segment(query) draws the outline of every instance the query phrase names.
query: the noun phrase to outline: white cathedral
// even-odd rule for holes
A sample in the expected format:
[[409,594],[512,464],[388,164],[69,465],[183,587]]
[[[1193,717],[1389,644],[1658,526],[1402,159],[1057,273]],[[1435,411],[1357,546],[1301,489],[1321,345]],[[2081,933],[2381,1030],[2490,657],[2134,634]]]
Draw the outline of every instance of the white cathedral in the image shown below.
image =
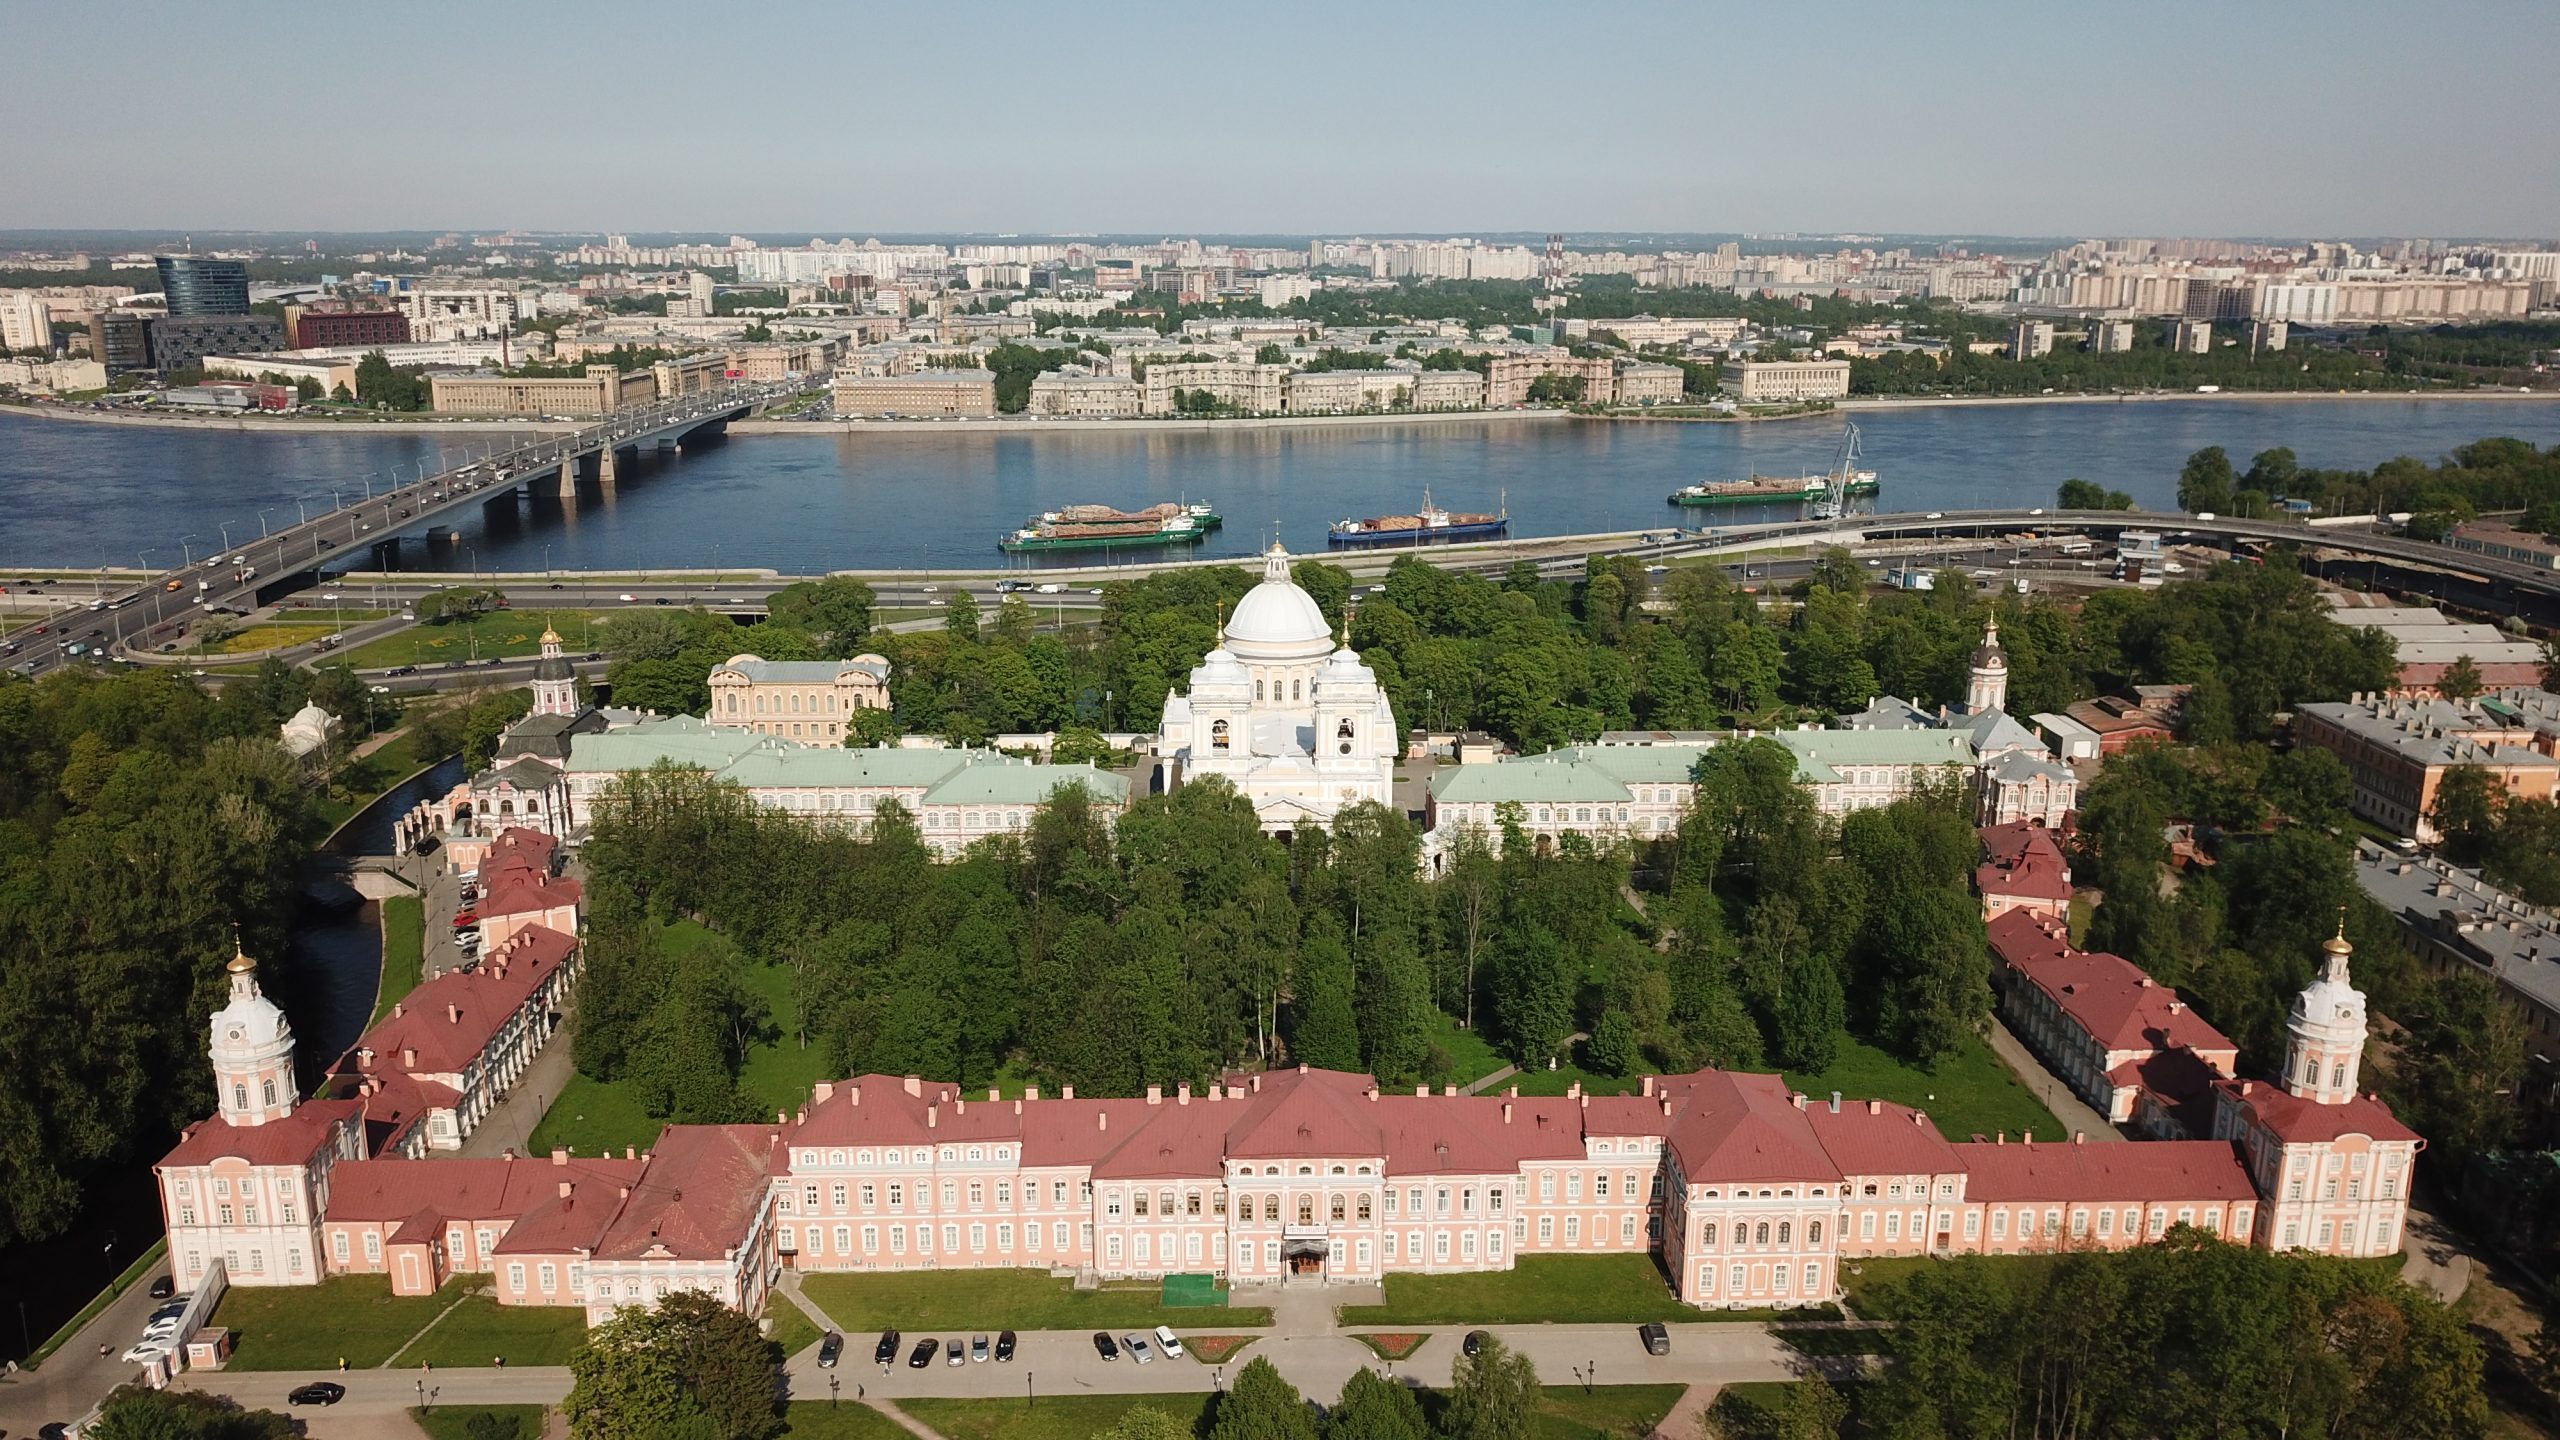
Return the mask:
[[1263,577],[1220,627],[1217,643],[1191,673],[1187,691],[1167,697],[1155,751],[1165,790],[1196,776],[1222,775],[1253,804],[1265,832],[1280,833],[1311,824],[1330,824],[1340,808],[1365,800],[1392,806],[1393,769],[1402,733],[1374,672],[1361,662],[1345,635],[1338,643],[1317,602],[1291,579],[1290,555],[1276,542],[1264,558]]

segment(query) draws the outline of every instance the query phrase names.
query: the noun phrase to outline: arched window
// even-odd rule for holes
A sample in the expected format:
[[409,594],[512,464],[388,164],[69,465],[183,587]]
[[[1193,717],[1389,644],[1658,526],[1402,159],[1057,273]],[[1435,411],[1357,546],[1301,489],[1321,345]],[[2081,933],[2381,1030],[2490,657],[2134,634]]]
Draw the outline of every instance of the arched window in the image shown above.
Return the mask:
[[1807,1243],[1809,1247],[1819,1247],[1822,1242],[1823,1225],[1821,1221],[1815,1220],[1808,1223]]
[[1258,678],[1255,682],[1255,702],[1261,702],[1265,699],[1264,682]]
[[262,1081],[262,1097],[264,1105],[273,1106],[276,1102],[276,1083],[271,1077]]
[[1372,1219],[1372,1198],[1364,1194],[1358,1198],[1356,1206],[1356,1216],[1359,1221],[1366,1222]]
[[1346,718],[1339,722],[1337,729],[1338,750],[1341,755],[1351,754],[1354,735],[1353,722]]
[[1296,1208],[1297,1220],[1300,1224],[1312,1224],[1314,1219],[1314,1205],[1313,1196],[1302,1195],[1297,1198]]
[[2345,1081],[2345,1068],[2342,1060],[2333,1064],[2331,1084],[2333,1088],[2343,1088]]
[[1329,1219],[1333,1222],[1339,1223],[1346,1219],[1346,1200],[1344,1196],[1337,1194],[1331,1197],[1329,1212]]
[[1770,1224],[1764,1221],[1759,1223],[1756,1228],[1754,1243],[1765,1247],[1770,1241]]
[[1710,1249],[1714,1248],[1717,1242],[1718,1225],[1714,1222],[1707,1222],[1702,1226],[1701,1241],[1701,1248]]
[[1778,1224],[1777,1231],[1777,1243],[1782,1248],[1788,1246],[1792,1239],[1792,1227],[1790,1222],[1783,1221]]
[[1224,751],[1228,749],[1230,744],[1228,722],[1222,719],[1213,722],[1211,729],[1213,750]]
[[235,1082],[234,1091],[234,1103],[236,1109],[244,1110],[248,1108],[248,1092],[245,1083]]
[[1295,701],[1302,698],[1303,681],[1293,679],[1291,683],[1291,699]]
[[1277,1222],[1280,1218],[1280,1199],[1275,1195],[1265,1196],[1262,1209],[1263,1219],[1267,1222]]

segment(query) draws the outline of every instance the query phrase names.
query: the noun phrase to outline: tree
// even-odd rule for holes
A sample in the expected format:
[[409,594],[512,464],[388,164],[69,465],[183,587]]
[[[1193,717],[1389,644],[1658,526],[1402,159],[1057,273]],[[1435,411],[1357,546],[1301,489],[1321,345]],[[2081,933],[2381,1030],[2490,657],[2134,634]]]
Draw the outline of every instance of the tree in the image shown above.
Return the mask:
[[2132,497],[2121,490],[2108,490],[2098,484],[2075,478],[2063,481],[2058,490],[2056,503],[2059,508],[2081,510],[2130,510],[2135,508]]
[[1256,1357],[1243,1367],[1231,1388],[1218,1398],[1206,1440],[1315,1440],[1316,1430],[1307,1405],[1295,1387],[1285,1380],[1267,1357]]
[[973,595],[965,589],[956,589],[947,606],[944,627],[947,633],[957,638],[975,642],[979,637],[979,608]]
[[872,627],[875,593],[867,584],[848,576],[831,576],[820,580],[797,582],[768,596],[768,621],[806,631],[820,640],[827,658],[842,659],[858,654]]
[[1141,1403],[1126,1411],[1112,1427],[1097,1434],[1094,1440],[1193,1440],[1193,1428],[1156,1408]]
[[202,1392],[127,1385],[113,1392],[102,1404],[99,1419],[81,1432],[98,1440],[291,1440],[299,1429],[291,1418],[271,1411],[245,1409],[235,1400]]
[[1529,1359],[1508,1349],[1498,1337],[1488,1335],[1475,1355],[1462,1357],[1456,1362],[1441,1427],[1446,1440],[1528,1440],[1539,1396],[1539,1380]]
[[2178,504],[2189,513],[2218,513],[2230,510],[2236,478],[2227,454],[2221,446],[2211,446],[2193,453],[2182,468],[2177,491]]
[[1341,1392],[1323,1427],[1323,1440],[1431,1440],[1431,1433],[1414,1390],[1389,1380],[1368,1368],[1355,1370]]
[[696,1434],[721,1440],[764,1440],[783,1429],[774,1371],[781,1358],[778,1347],[758,1335],[754,1320],[700,1291],[676,1290],[651,1309],[625,1305],[590,1331],[570,1362],[574,1386],[563,1404],[573,1440],[612,1440],[651,1434]]
[[2496,837],[2503,788],[2490,771],[2480,765],[2447,766],[2428,815],[2429,822],[2442,837],[2447,854],[2459,864],[2479,865],[2489,854]]
[[2458,656],[2442,673],[2436,683],[2437,692],[2447,700],[2462,701],[2473,699],[2482,693],[2486,687],[2481,672],[2471,656],[2464,654]]
[[1585,1049],[1587,1062],[1595,1072],[1612,1076],[1624,1076],[1634,1073],[1644,1063],[1633,1021],[1623,1011],[1611,1010],[1602,1015],[1594,1025]]

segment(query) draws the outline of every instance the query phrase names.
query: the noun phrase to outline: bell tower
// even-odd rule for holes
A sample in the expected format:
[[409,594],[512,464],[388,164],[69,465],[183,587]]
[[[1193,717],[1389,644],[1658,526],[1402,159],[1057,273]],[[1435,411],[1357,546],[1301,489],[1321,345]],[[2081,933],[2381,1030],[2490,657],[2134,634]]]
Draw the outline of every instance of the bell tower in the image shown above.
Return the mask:
[[564,655],[562,638],[547,624],[540,638],[540,654],[532,676],[533,702],[531,714],[538,715],[572,716],[578,711],[574,671]]
[[1968,714],[1979,715],[2005,711],[2008,670],[2005,653],[1999,645],[1996,616],[1987,622],[1983,642],[1972,654],[1969,665],[1966,707]]
[[2356,1097],[2362,1051],[2368,1032],[2365,997],[2350,983],[2349,967],[2352,945],[2343,938],[2343,912],[2337,934],[2323,945],[2323,959],[2318,977],[2298,995],[2287,1020],[2289,1040],[2283,1078],[2284,1089],[2303,1099],[2320,1104],[2344,1104]]
[[226,967],[229,979],[229,1002],[211,1016],[209,1054],[216,1084],[219,1117],[235,1127],[254,1127],[283,1119],[292,1113],[296,1102],[292,1032],[280,1008],[264,997],[256,977],[256,964],[235,942],[235,954]]

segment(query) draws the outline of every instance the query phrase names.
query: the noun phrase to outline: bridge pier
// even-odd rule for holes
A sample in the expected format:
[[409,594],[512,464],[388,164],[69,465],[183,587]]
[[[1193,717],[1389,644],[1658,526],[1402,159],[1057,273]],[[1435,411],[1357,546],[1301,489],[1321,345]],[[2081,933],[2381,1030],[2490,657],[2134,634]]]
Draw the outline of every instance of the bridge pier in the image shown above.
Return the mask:
[[577,459],[574,455],[563,459],[559,468],[555,493],[562,499],[574,499],[576,494]]
[[618,453],[615,447],[608,445],[597,453],[597,476],[600,483],[607,486],[615,485],[617,478]]

